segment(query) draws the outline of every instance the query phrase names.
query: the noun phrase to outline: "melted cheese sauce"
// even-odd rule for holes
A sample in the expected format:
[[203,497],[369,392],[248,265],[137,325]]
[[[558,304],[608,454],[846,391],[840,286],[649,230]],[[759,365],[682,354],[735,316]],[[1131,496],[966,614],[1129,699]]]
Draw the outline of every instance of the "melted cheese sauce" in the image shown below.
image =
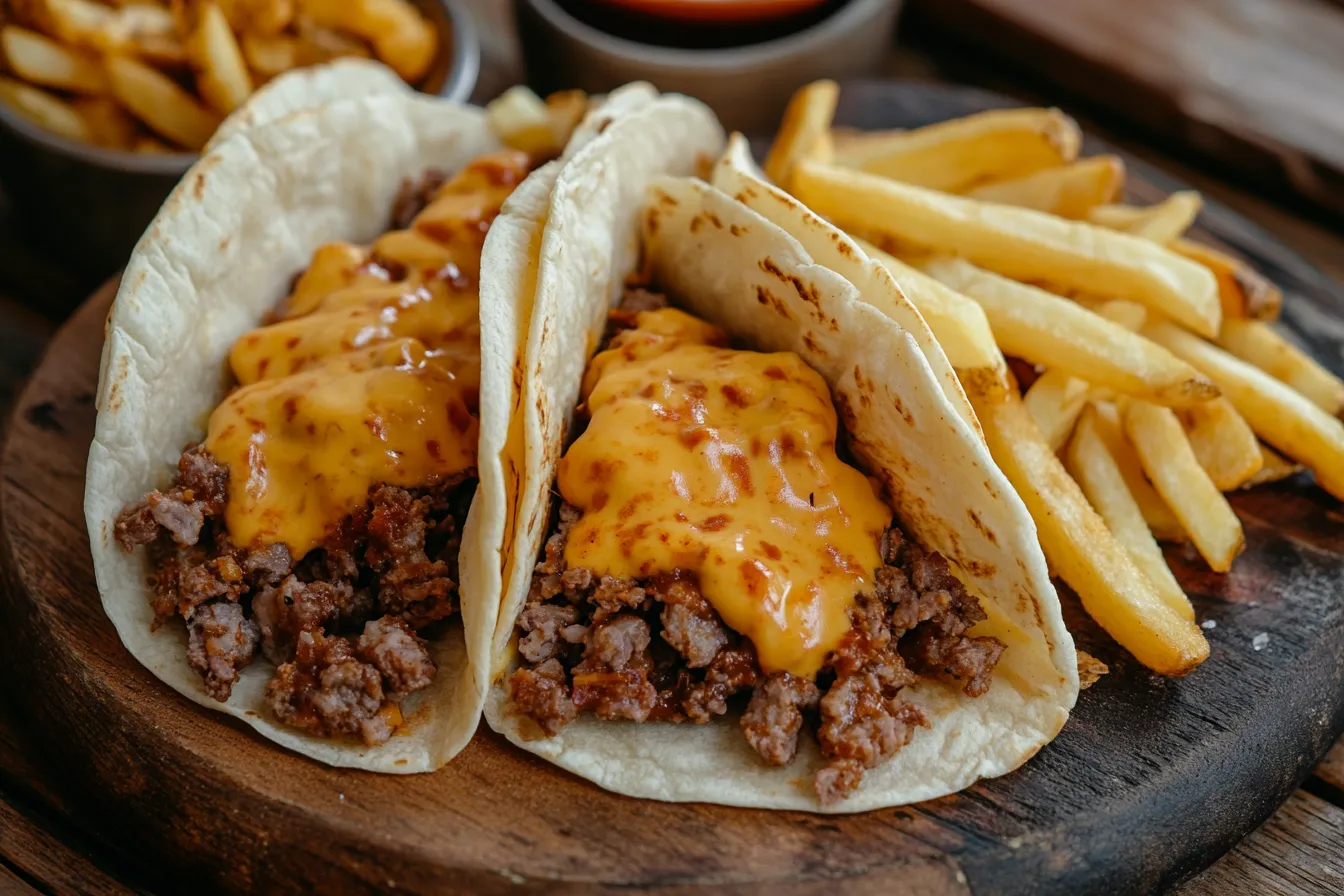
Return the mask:
[[341,520],[366,502],[370,487],[382,484],[422,488],[475,467],[479,379],[479,260],[488,227],[505,199],[528,172],[528,157],[514,151],[480,158],[443,185],[407,230],[389,231],[368,247],[341,242],[322,245],[277,312],[276,322],[244,334],[233,347],[228,360],[239,385],[211,415],[205,447],[231,471],[226,521],[234,543],[252,547],[284,542],[296,558],[317,547]]
[[730,628],[752,639],[765,672],[782,670],[811,678],[850,627],[847,611],[880,564],[878,544],[893,516],[869,480],[836,456],[837,416],[824,380],[794,354],[728,350],[722,332],[678,310],[639,312],[637,329],[622,332],[590,365],[584,388],[591,423],[560,461],[557,484],[565,500],[579,507],[583,516],[570,531],[565,561],[600,574],[640,578],[676,570],[697,575],[701,591]]

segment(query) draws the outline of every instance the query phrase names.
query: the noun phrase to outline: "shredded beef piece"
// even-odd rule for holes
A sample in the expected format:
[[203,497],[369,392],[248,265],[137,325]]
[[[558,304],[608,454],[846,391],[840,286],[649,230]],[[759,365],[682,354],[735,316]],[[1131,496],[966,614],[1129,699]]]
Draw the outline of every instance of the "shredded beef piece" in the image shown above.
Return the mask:
[[414,631],[403,621],[385,616],[379,619],[367,622],[356,646],[357,655],[361,660],[374,666],[382,676],[386,692],[390,698],[400,698],[426,687],[431,683],[436,668],[425,647],[426,642],[415,635]]
[[582,643],[588,627],[577,624],[578,612],[573,606],[559,606],[545,603],[528,605],[519,616],[518,626],[527,634],[519,639],[518,645],[520,652],[528,662],[538,663],[556,656],[568,645]]
[[797,749],[797,737],[804,721],[803,713],[815,709],[819,698],[819,690],[814,682],[783,672],[774,672],[756,685],[746,711],[741,718],[740,725],[747,740],[766,763],[775,766],[787,765],[793,759]]
[[852,759],[832,759],[822,768],[818,770],[814,778],[814,789],[822,805],[832,805],[846,797],[860,786],[866,769],[862,762]]
[[617,615],[595,624],[589,629],[585,641],[584,659],[573,669],[573,701],[580,710],[592,709],[599,718],[644,721],[657,703],[657,691],[647,676],[652,666],[648,651],[650,632],[646,622],[635,615]]
[[279,664],[292,658],[295,644],[302,632],[321,632],[337,618],[339,605],[344,595],[352,590],[350,584],[321,581],[306,583],[291,575],[279,586],[266,586],[253,597],[253,613],[261,633],[264,654],[271,662]]
[[198,546],[168,553],[163,559],[155,578],[155,591],[152,605],[155,612],[154,629],[176,613],[186,617],[198,606],[211,599],[220,598],[237,601],[243,592],[242,571],[228,554],[211,558]]
[[716,612],[695,586],[685,579],[672,579],[651,586],[652,595],[663,604],[661,620],[663,626],[662,637],[685,658],[687,666],[692,669],[706,667],[729,642],[729,634]]
[[727,713],[727,700],[735,694],[757,684],[760,674],[755,653],[749,641],[743,640],[739,646],[722,649],[707,668],[704,680],[689,686],[682,701],[682,707],[688,719],[697,724],[709,722],[713,717]]
[[245,617],[242,607],[233,601],[216,601],[203,604],[193,609],[187,619],[189,636],[187,659],[192,668],[204,676],[205,690],[215,700],[226,701],[238,676],[238,671],[252,660],[258,638],[257,625]]
[[416,499],[405,489],[385,485],[377,488],[370,494],[371,511],[366,524],[368,540],[364,558],[370,568],[381,572],[396,563],[406,561],[417,562],[426,560],[424,549],[426,531],[425,514],[431,502],[428,498]]
[[[1004,648],[1003,643],[991,637],[969,637],[964,633],[974,624],[987,618],[978,602],[951,573],[947,562],[941,555],[923,552],[915,545],[905,547],[911,584],[919,591],[919,602],[925,610],[930,604],[936,605],[936,612],[916,614],[919,620],[910,635],[901,640],[902,655],[921,675],[942,672],[965,682],[964,691],[968,696],[977,697],[989,690],[993,670]],[[901,616],[903,622],[916,617],[907,613]],[[899,604],[893,619],[903,612]]]
[[451,615],[454,609],[453,601],[458,585],[448,574],[448,566],[440,561],[431,561],[400,563],[382,577],[379,600],[387,612],[400,618],[417,628]]
[[839,784],[848,783],[851,790],[861,782],[862,772],[857,767],[871,768],[887,760],[910,741],[916,726],[928,724],[919,710],[895,696],[893,688],[885,687],[877,671],[865,671],[836,682],[820,701],[820,723],[817,734],[823,753],[840,774],[815,783],[819,799],[838,799],[849,791],[837,792]]
[[253,584],[275,584],[281,582],[292,570],[294,562],[286,545],[277,543],[266,547],[247,551],[242,562],[242,569]]
[[593,615],[593,621],[598,622],[624,610],[641,608],[645,603],[647,595],[644,589],[636,584],[634,580],[607,576],[601,576],[596,587],[587,598],[598,607]]
[[320,633],[304,631],[299,637],[294,660],[280,666],[266,690],[274,714],[284,723],[325,736],[337,734],[358,735],[370,746],[385,742],[391,734],[391,727],[386,717],[380,714],[385,702],[381,676],[375,666],[358,661],[348,639],[326,637]]
[[446,173],[436,169],[428,169],[417,182],[408,177],[402,180],[391,207],[390,224],[392,229],[406,229],[411,226],[415,218],[433,199],[435,194],[448,178]]
[[179,482],[166,492],[153,491],[142,500],[127,507],[118,516],[114,524],[114,535],[123,549],[129,551],[139,544],[152,544],[163,530],[179,548],[195,545],[200,538],[205,520],[222,512],[227,496],[228,468],[218,465],[202,446],[192,446],[179,459]]
[[578,711],[570,695],[566,671],[557,659],[548,659],[533,667],[522,666],[515,670],[510,677],[509,691],[511,704],[514,711],[534,720],[548,736],[554,736],[565,725],[577,716]]
[[386,612],[402,618],[417,628],[446,617],[453,612],[452,599],[457,589],[453,571],[447,562],[429,559],[425,551],[427,532],[426,516],[435,501],[429,496],[416,498],[404,489],[382,485],[372,492],[366,530],[368,542],[364,554],[365,565],[381,573],[379,599]]

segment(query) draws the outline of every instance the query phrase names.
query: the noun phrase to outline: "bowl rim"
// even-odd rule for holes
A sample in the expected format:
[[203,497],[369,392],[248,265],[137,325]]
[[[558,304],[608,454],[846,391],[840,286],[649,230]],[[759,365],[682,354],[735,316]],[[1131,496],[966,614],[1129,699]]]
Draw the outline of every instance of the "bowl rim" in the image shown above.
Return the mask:
[[780,57],[803,53],[826,44],[828,40],[846,35],[856,26],[886,9],[901,4],[904,0],[849,0],[831,15],[809,27],[777,38],[749,45],[710,49],[687,49],[646,44],[611,34],[579,20],[553,0],[522,0],[552,27],[595,50],[651,67],[705,70],[740,67],[776,60]]
[[[128,173],[167,176],[181,176],[202,156],[196,152],[146,153],[102,147],[65,137],[39,125],[12,108],[8,103],[0,102],[0,123],[26,140],[42,148],[96,167]],[[481,54],[479,36],[470,12],[460,0],[430,0],[443,8],[452,28],[450,65],[441,88],[433,95],[456,103],[466,103],[474,90],[479,77]]]

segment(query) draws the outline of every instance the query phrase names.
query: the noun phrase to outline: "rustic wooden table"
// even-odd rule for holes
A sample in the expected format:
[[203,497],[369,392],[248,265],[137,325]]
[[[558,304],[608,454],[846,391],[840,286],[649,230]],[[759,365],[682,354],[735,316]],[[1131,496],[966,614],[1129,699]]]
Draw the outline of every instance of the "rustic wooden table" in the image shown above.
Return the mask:
[[[69,806],[60,769],[48,767],[25,743],[24,725],[0,702],[0,895],[41,893],[102,894],[148,893],[143,881],[156,878],[151,870],[153,843],[134,856],[114,849]],[[1341,742],[1304,786],[1267,822],[1218,863],[1180,888],[1182,896],[1244,892],[1285,894],[1344,893],[1344,746]],[[41,256],[24,242],[22,224],[0,196],[0,419],[7,418],[17,389],[63,318],[110,272],[74,272]],[[1134,135],[1104,118],[1085,122],[1091,129],[1160,165],[1252,218],[1332,276],[1344,281],[1344,229],[1321,226],[1135,142]],[[1033,101],[1061,101],[1041,94],[1049,89],[999,69],[987,70],[963,54],[917,32],[893,51],[885,73],[894,77],[963,82],[989,87]],[[486,66],[478,97],[487,97],[519,77],[506,6],[496,0],[473,0],[485,39]]]

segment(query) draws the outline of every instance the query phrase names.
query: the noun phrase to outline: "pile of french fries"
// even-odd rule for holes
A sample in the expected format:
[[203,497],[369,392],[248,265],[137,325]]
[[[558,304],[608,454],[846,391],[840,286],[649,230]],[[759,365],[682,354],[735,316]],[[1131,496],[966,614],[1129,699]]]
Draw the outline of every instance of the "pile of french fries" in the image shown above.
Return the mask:
[[239,106],[254,89],[289,69],[348,56],[376,57],[411,84],[424,79],[439,49],[441,35],[410,0],[109,0],[8,0],[0,27],[0,50],[5,70],[0,76],[0,99],[37,124],[66,138],[109,148],[147,152],[199,151],[223,117]]
[[[1197,192],[1179,192],[1147,208],[1120,204],[1126,166],[1114,155],[1079,158],[1081,135],[1076,123],[1054,108],[996,110],[909,131],[849,133],[830,128],[839,91],[832,82],[817,82],[796,93],[765,166],[771,179],[853,236],[891,272],[945,349],[979,418],[988,448],[1033,515],[1046,559],[1102,628],[1146,666],[1165,675],[1185,675],[1206,658],[1210,647],[1157,542],[1190,542],[1214,571],[1227,572],[1244,546],[1243,528],[1224,493],[1282,479],[1307,468],[1331,495],[1344,500],[1344,383],[1284,338],[1272,325],[1283,299],[1279,290],[1239,259],[1184,237],[1202,206]],[[1036,376],[1023,393],[1004,356],[1025,361]]]

